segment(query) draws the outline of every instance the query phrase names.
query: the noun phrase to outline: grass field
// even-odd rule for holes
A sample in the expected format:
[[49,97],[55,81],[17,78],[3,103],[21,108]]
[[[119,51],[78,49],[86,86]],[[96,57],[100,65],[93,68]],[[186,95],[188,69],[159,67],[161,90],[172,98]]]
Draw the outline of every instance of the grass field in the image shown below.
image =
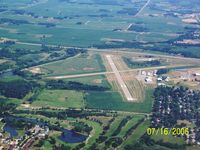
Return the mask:
[[107,87],[111,87],[109,83],[106,79],[104,75],[100,75],[98,76],[84,77],[78,78],[64,79],[63,80],[67,82],[68,81],[72,81],[79,82],[85,84],[95,85]]
[[116,117],[114,121],[110,124],[110,128],[109,129],[106,133],[105,135],[108,137],[111,137],[114,131],[116,130],[123,118],[123,116],[120,116]]
[[89,146],[90,146],[94,143],[95,143],[97,138],[99,137],[103,130],[101,125],[99,123],[90,121],[89,122],[88,120],[84,122],[86,123],[91,127],[93,128],[90,134],[90,136],[86,141],[86,147],[85,145],[84,150],[87,150]]
[[89,108],[94,108],[112,110],[130,111],[137,112],[151,112],[153,99],[152,96],[152,90],[148,89],[146,92],[146,96],[145,101],[136,103],[128,102],[123,101],[122,97],[121,97],[120,93],[116,92],[89,92],[86,96],[86,106]]
[[134,115],[132,119],[128,121],[126,125],[123,127],[118,136],[123,137],[124,137],[128,130],[133,126],[141,119],[145,116],[142,115]]
[[94,54],[93,56],[92,54],[88,56],[81,56],[83,55],[76,56],[72,58],[69,58],[65,60],[53,63],[47,64],[48,65],[43,65],[41,69],[43,70],[41,71],[48,73],[48,76],[62,75],[77,74],[85,73],[96,72],[104,71],[105,69],[103,65],[102,66],[102,61],[100,55]]
[[84,104],[83,93],[74,91],[66,90],[43,90],[39,96],[38,96],[37,100],[32,103],[32,106],[43,107],[58,107],[67,108],[71,107],[76,108],[83,108],[84,106]]
[[136,143],[139,139],[146,131],[146,130],[149,126],[150,125],[150,121],[148,120],[146,120],[140,124],[133,132],[131,136],[129,136],[127,140],[123,143],[122,147],[124,147],[126,145],[132,145]]
[[156,141],[162,140],[165,144],[166,143],[168,142],[173,144],[184,145],[185,143],[184,139],[180,137],[176,137],[171,135],[152,135],[151,138]]

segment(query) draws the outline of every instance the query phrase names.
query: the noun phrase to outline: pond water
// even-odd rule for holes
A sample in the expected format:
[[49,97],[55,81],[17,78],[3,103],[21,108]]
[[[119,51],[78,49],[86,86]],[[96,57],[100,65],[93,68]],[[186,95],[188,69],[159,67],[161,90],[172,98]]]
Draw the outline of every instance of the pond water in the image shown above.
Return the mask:
[[15,137],[18,136],[18,133],[16,129],[8,124],[5,124],[4,128],[3,128],[5,132],[8,132],[9,133],[11,137]]
[[[85,141],[87,138],[88,137],[79,133],[74,132],[76,131],[61,128],[59,130],[65,134],[61,134],[58,138],[64,142],[71,143],[79,143]],[[38,120],[29,118],[18,117],[12,118],[14,117],[9,117],[9,120],[15,119],[19,121],[21,120],[33,123],[34,124],[36,124],[42,126],[49,126],[48,123],[43,122]],[[12,133],[11,137],[12,136],[17,136],[17,131],[13,128],[8,125],[7,124],[6,128],[10,134]]]
[[64,129],[63,132],[59,138],[61,140],[68,143],[79,143],[85,141],[87,138],[87,136],[77,133],[72,130],[70,130]]

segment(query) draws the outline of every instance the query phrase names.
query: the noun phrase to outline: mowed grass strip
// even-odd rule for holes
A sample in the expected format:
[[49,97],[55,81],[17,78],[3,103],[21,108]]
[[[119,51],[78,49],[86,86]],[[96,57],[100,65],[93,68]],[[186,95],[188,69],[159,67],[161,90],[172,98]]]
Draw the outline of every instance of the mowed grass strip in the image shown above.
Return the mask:
[[108,131],[107,131],[105,136],[110,137],[111,137],[114,132],[118,127],[120,123],[123,119],[125,117],[121,116],[117,116],[119,117],[116,117],[114,121],[112,122]]
[[33,102],[32,106],[41,107],[55,107],[70,108],[68,107],[75,108],[83,108],[84,106],[84,94],[81,92],[74,91],[70,90],[43,90],[37,98],[37,100]]
[[150,120],[146,120],[140,124],[133,132],[126,140],[123,144],[122,147],[124,147],[126,145],[132,145],[136,143],[139,139],[146,131],[150,124]]
[[122,137],[126,136],[125,135],[131,127],[135,125],[138,121],[144,117],[143,115],[135,115],[132,119],[128,121],[126,125],[123,127],[118,135],[118,136]]
[[92,131],[91,131],[89,136],[87,140],[86,141],[86,147],[85,145],[84,150],[88,150],[89,146],[90,146],[95,143],[96,143],[96,139],[98,139],[103,130],[102,126],[98,123],[96,122],[86,120],[85,123],[89,125],[87,126],[91,126],[93,128]]

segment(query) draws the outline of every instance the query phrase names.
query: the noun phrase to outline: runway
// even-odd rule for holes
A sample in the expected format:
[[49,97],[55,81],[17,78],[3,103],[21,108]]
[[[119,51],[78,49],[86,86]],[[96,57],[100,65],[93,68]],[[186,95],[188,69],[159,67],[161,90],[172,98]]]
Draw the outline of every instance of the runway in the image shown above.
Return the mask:
[[119,84],[125,96],[128,101],[134,101],[135,100],[131,95],[126,85],[119,72],[117,68],[112,59],[111,55],[106,55],[106,57],[112,69],[113,73],[114,73]]

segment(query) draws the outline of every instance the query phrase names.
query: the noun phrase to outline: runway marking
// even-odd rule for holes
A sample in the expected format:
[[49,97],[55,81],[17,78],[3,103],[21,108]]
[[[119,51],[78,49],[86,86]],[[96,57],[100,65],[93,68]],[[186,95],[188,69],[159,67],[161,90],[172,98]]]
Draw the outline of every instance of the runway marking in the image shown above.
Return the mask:
[[106,57],[112,69],[113,73],[114,73],[121,88],[125,96],[128,101],[134,101],[137,100],[133,98],[130,93],[126,85],[119,72],[111,57],[111,55],[106,55]]

